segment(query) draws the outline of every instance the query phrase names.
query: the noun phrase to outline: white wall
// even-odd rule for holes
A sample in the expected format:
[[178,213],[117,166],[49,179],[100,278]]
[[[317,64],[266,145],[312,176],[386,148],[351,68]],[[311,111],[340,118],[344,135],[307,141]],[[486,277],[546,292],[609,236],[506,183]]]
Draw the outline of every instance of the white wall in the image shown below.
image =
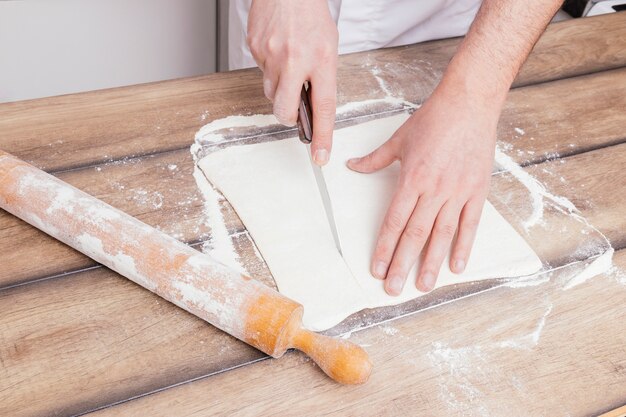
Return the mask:
[[28,99],[209,73],[216,69],[216,0],[24,0],[20,1],[0,1],[0,102]]

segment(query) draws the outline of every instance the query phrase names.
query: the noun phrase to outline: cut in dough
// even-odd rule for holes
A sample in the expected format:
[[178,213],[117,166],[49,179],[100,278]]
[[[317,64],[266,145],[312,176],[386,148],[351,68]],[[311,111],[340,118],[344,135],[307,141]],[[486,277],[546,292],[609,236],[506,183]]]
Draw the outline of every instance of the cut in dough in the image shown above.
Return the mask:
[[[212,153],[201,160],[199,166],[213,185],[229,200],[246,226],[272,273],[280,292],[305,306],[304,325],[313,330],[325,330],[337,324],[350,315],[363,309],[398,304],[423,295],[414,285],[416,266],[412,271],[401,295],[393,298],[385,293],[382,281],[372,277],[369,266],[379,228],[394,190],[399,170],[399,163],[373,174],[359,174],[348,169],[345,164],[349,158],[366,154],[387,140],[408,116],[403,114],[368,122],[335,131],[331,162],[322,170],[329,190],[344,257],[336,250],[306,149],[297,137],[273,142],[231,147]],[[537,272],[541,267],[541,261],[525,241],[488,201],[484,208],[471,257],[463,275],[455,275],[449,270],[447,260],[442,267],[436,287],[481,279],[523,276]]]

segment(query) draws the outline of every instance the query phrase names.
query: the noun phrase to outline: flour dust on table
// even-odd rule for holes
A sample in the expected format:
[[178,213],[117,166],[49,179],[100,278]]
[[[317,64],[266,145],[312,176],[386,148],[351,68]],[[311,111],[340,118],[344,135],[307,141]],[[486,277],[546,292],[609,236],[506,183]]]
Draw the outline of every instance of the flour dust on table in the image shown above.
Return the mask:
[[[407,118],[406,113],[336,130],[331,161],[322,169],[330,195],[343,253],[343,257],[336,249],[305,146],[295,137],[278,141],[230,147],[213,152],[199,161],[199,166],[211,182],[230,202],[252,236],[273,275],[280,292],[305,306],[304,324],[312,330],[324,330],[334,326],[350,315],[364,309],[399,304],[424,295],[413,286],[417,265],[413,269],[401,296],[393,297],[384,292],[383,282],[371,276],[369,266],[379,228],[393,193],[399,171],[399,163],[373,174],[362,174],[351,171],[345,166],[348,159],[368,153],[387,140]],[[450,271],[446,260],[440,272],[436,287],[484,279],[515,277],[536,273],[541,267],[541,261],[527,243],[488,201],[484,208],[471,257],[464,274],[456,275]]]

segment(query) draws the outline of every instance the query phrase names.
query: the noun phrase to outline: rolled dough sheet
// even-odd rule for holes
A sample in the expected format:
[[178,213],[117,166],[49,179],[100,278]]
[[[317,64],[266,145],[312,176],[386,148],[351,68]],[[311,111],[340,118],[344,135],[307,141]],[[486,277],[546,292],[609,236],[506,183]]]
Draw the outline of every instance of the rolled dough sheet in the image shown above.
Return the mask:
[[[199,166],[209,180],[229,200],[250,233],[272,273],[280,292],[305,306],[304,325],[313,330],[324,330],[334,326],[350,315],[364,309],[399,304],[423,295],[414,285],[416,266],[412,271],[402,294],[397,297],[386,295],[382,282],[371,276],[369,266],[378,231],[394,190],[399,171],[399,163],[374,174],[359,174],[348,169],[345,164],[349,158],[366,154],[387,140],[409,115],[402,114],[341,129],[335,132],[332,159],[323,171],[330,195],[343,253],[343,258],[335,247],[305,146],[295,137],[279,141],[231,147],[211,153],[199,162]],[[533,274],[541,268],[541,261],[525,241],[488,201],[484,208],[474,247],[465,272],[458,276],[449,271],[447,259],[440,272],[436,287],[483,279],[513,277]]]

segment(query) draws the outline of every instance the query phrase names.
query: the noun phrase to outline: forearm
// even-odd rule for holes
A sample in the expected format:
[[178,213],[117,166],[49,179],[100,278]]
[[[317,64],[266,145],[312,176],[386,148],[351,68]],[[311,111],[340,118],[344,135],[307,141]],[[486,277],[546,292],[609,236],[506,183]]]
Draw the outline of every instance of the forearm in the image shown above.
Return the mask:
[[497,109],[498,114],[508,91],[520,68],[547,25],[562,3],[562,0],[544,0],[527,2],[516,0],[484,0],[482,5],[469,31],[446,70],[440,86],[443,89],[450,89],[458,93],[465,93],[479,102],[488,103],[491,108]]

